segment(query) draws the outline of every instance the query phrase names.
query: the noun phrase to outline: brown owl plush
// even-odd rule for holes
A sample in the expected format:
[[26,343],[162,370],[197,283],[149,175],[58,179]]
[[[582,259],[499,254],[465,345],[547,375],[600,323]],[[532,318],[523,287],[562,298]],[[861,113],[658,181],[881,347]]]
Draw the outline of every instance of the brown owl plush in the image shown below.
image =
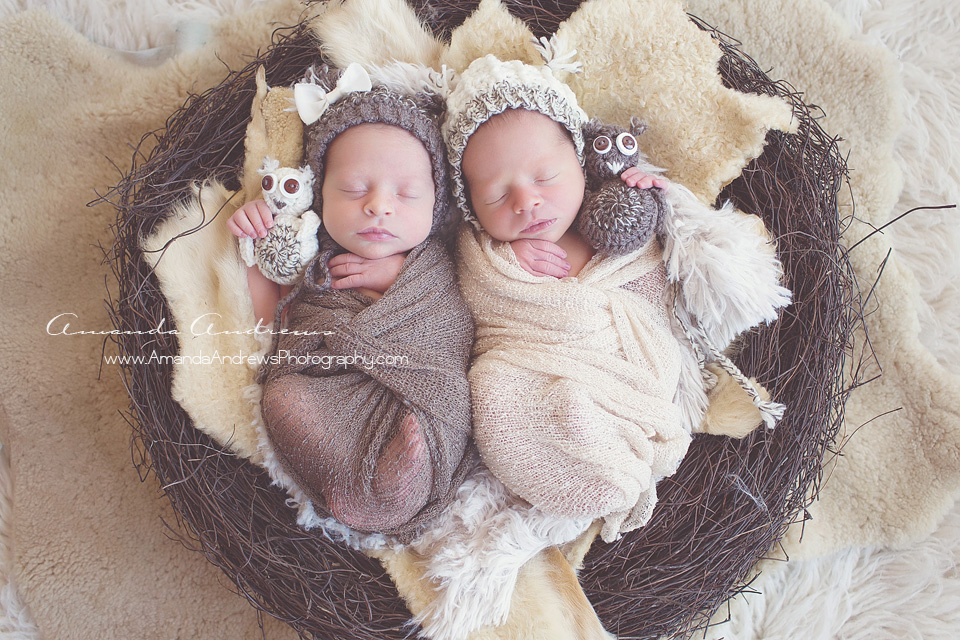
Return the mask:
[[586,176],[586,193],[577,219],[578,231],[596,250],[616,255],[626,254],[642,247],[660,230],[665,204],[662,191],[656,188],[642,189],[628,186],[618,176],[629,167],[648,164],[645,156],[639,149],[636,137],[644,132],[647,126],[633,117],[630,130],[613,124],[605,124],[594,118],[583,126],[584,142],[584,164]]

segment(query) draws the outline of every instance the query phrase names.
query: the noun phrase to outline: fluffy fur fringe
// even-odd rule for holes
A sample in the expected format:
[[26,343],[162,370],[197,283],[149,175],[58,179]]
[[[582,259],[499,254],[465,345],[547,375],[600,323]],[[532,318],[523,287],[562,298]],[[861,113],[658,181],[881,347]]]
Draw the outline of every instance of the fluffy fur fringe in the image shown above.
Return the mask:
[[372,0],[362,3],[330,3],[320,19],[314,23],[314,29],[325,52],[333,64],[341,68],[354,61],[368,67],[372,65],[385,65],[395,61],[418,63],[439,68],[438,62],[443,46],[424,27],[411,7],[403,0]]
[[480,467],[459,489],[455,500],[429,531],[410,546],[417,554],[430,558],[426,577],[434,586],[436,597],[415,619],[423,626],[422,636],[436,640],[462,640],[478,628],[503,625],[509,613],[519,569],[543,549],[572,541],[589,528],[592,520],[560,518],[547,514],[515,497],[486,469]]
[[[0,636],[6,640],[40,640],[40,633],[33,621],[29,608],[19,596],[14,570],[14,557],[12,545],[14,490],[8,450],[0,444]],[[0,407],[0,422],[6,420],[6,416]]]
[[[674,398],[674,403],[679,407],[683,423],[691,433],[700,432],[703,420],[710,402],[708,395],[711,384],[705,384],[704,373],[697,358],[691,349],[683,348],[681,352],[680,373],[677,389]],[[689,340],[679,322],[674,322],[671,326],[675,338],[682,344],[687,344]]]
[[960,627],[960,545],[960,507],[955,506],[935,533],[927,539],[903,549],[851,548],[815,560],[793,561],[781,566],[766,567],[747,592],[736,597],[716,614],[716,625],[694,636],[695,640],[768,640],[784,638],[801,638],[808,640],[897,640],[909,638],[928,640],[954,640]]
[[701,203],[693,193],[681,185],[671,184],[667,190],[667,198],[670,210],[664,218],[664,258],[669,280],[680,285],[678,304],[690,315],[697,318],[710,341],[721,348],[726,347],[740,333],[760,323],[776,320],[779,309],[788,305],[791,299],[790,292],[779,284],[782,270],[773,245],[766,237],[759,219],[736,211],[730,203],[725,203],[718,211]]

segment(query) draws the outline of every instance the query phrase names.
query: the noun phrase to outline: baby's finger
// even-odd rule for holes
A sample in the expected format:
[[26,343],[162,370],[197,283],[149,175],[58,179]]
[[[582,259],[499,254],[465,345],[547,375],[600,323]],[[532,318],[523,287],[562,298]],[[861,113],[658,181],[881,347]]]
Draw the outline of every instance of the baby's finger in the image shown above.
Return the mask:
[[654,177],[647,175],[642,178],[637,184],[638,189],[648,189],[654,187]]
[[535,261],[534,268],[543,268],[544,263],[552,266],[553,267],[558,268],[564,271],[564,275],[569,271],[570,265],[567,261],[556,255],[549,253],[537,253],[534,258]]
[[255,201],[256,207],[256,212],[260,219],[261,223],[265,229],[271,229],[274,223],[273,214],[264,200]]
[[254,238],[263,238],[267,236],[267,231],[258,212],[255,209],[248,212],[246,218],[241,218],[241,220],[246,220],[246,226],[249,226],[250,230],[249,235]]
[[658,182],[663,182],[662,179],[644,172],[638,167],[630,167],[621,173],[621,178],[628,186],[640,189],[648,189],[657,185]]
[[360,274],[355,274],[344,277],[333,279],[331,285],[332,289],[348,289],[363,286],[363,276]]
[[237,237],[240,238],[250,237],[247,232],[245,232],[232,218],[227,221],[227,226],[231,233]]
[[269,227],[272,226],[272,216],[267,209],[267,216],[270,222],[269,226],[267,224],[264,220],[264,216],[259,207],[255,207],[250,211],[248,212],[248,216],[257,236],[263,238],[267,236]]
[[362,273],[362,269],[360,264],[351,262],[347,262],[339,264],[333,264],[332,260],[328,265],[331,276],[340,278]]
[[566,277],[569,272],[569,265],[565,266],[559,265],[546,261],[538,260],[532,265],[531,272],[534,275],[561,278]]
[[540,239],[528,239],[530,246],[538,251],[544,252],[562,259],[567,257],[566,251],[556,244],[552,242]]
[[253,226],[244,215],[235,215],[228,220],[228,227],[237,237],[257,238],[257,233]]
[[643,189],[649,188],[652,184],[652,178],[645,174],[639,173],[641,174],[636,174],[625,177],[622,176],[623,181],[629,186],[634,188]]
[[331,258],[328,263],[329,266],[339,265],[349,263],[362,263],[365,259],[352,253],[341,253]]

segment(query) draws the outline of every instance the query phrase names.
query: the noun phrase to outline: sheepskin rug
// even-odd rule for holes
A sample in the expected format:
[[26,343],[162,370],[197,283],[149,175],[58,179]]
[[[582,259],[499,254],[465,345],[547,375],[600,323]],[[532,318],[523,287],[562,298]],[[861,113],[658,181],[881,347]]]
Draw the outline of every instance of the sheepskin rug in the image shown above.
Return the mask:
[[[827,538],[811,526],[812,553],[798,552],[791,561],[767,564],[746,593],[733,599],[720,613],[705,638],[736,640],[902,639],[954,640],[960,628],[960,508],[938,510],[933,534],[921,536],[922,526],[899,538],[883,529]],[[898,90],[894,98],[902,119],[893,154],[903,179],[898,203],[888,219],[919,206],[960,203],[960,151],[952,144],[960,138],[960,43],[960,4],[953,0],[803,0],[830,16],[830,29],[847,29],[847,38],[882,50],[896,61]],[[43,8],[97,44],[147,71],[175,56],[191,53],[213,39],[222,20],[284,0],[136,0],[0,0],[0,23],[26,10]],[[919,291],[917,307],[919,340],[948,371],[960,358],[960,213],[946,209],[915,211],[885,229],[899,265]],[[160,616],[155,600],[182,602],[183,625],[154,626],[156,637],[223,637],[224,628],[251,638],[257,622],[253,608],[218,584],[217,572],[196,553],[185,573],[191,592],[182,594],[154,593],[140,602],[124,603],[126,615]],[[796,4],[791,0],[688,0],[688,10],[736,38],[772,77],[791,80],[798,51],[766,27]],[[27,600],[18,589],[15,558],[16,491],[21,497],[33,489],[12,476],[7,447],[0,449],[0,636],[14,640],[42,638]],[[140,487],[123,495],[147,504],[133,512],[147,530],[157,530],[138,547],[143,553],[186,554],[164,536],[158,516],[173,522],[169,508],[150,503],[150,489]],[[22,290],[49,286],[42,279],[30,280],[2,259],[5,305],[21,305]],[[0,399],[0,445],[4,445],[18,397],[57,398],[62,388],[33,388]],[[102,473],[139,484],[121,446],[96,460],[106,463]],[[97,614],[115,603],[94,601],[83,616],[88,624],[68,635],[79,638],[120,637],[97,632]],[[98,240],[108,242],[105,221],[72,239],[85,252]],[[801,20],[796,33],[815,44],[823,35],[816,30],[822,22]],[[294,638],[288,627],[267,619],[268,638]],[[16,324],[0,326],[0,344],[8,354]],[[191,628],[189,620],[212,612],[217,626]],[[101,566],[88,580],[109,582],[116,577]],[[32,566],[55,580],[61,568]],[[23,215],[0,207],[0,221]],[[0,255],[14,253],[0,233]],[[113,415],[123,406],[101,407],[100,416]],[[77,524],[77,533],[89,530],[93,540],[95,525]],[[204,593],[204,605],[190,604],[195,593]],[[2,320],[14,322],[29,316],[9,313]],[[814,96],[826,109],[832,96]],[[115,382],[110,382],[110,393],[123,392]],[[51,522],[63,516],[48,513]],[[268,42],[269,27],[261,35]]]

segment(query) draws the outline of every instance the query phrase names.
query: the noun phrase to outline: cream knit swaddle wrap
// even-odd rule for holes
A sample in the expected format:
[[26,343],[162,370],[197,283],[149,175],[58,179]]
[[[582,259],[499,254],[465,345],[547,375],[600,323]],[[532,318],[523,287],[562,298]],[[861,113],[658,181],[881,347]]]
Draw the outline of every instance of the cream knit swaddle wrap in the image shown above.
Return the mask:
[[510,490],[548,513],[563,516],[604,518],[603,538],[609,541],[648,522],[656,501],[656,481],[674,473],[691,440],[682,424],[679,409],[673,402],[680,373],[680,346],[672,332],[660,288],[655,300],[624,287],[641,288],[644,280],[663,283],[662,255],[655,241],[633,254],[617,257],[594,257],[575,278],[558,279],[531,275],[522,269],[508,244],[495,241],[485,232],[464,227],[460,230],[458,259],[461,287],[477,324],[473,364],[469,374],[473,403],[474,437],[486,465]]

